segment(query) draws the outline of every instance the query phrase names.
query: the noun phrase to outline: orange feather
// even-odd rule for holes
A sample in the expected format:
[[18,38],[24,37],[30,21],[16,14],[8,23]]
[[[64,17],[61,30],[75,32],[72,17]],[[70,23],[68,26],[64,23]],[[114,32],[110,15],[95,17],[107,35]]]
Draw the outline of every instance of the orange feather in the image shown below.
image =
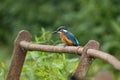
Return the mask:
[[61,32],[60,35],[60,37],[62,41],[63,42],[67,45],[69,46],[73,46],[73,42],[67,38],[64,34],[64,33]]

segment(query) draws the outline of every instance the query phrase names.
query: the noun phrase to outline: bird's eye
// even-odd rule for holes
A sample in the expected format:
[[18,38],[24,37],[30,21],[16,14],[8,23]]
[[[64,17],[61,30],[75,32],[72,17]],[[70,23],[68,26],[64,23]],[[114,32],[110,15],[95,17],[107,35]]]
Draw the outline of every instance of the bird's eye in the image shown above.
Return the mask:
[[56,31],[59,31],[63,30],[65,29],[61,28]]

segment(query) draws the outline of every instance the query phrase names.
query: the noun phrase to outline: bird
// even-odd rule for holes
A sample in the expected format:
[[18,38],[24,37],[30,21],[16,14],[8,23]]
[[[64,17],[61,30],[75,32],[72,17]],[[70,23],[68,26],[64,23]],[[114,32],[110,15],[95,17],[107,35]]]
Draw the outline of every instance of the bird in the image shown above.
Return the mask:
[[60,26],[57,30],[52,33],[56,34],[54,33],[59,33],[61,41],[67,45],[68,46],[79,46],[79,42],[78,41],[73,34],[69,31],[68,32],[68,28],[65,26]]

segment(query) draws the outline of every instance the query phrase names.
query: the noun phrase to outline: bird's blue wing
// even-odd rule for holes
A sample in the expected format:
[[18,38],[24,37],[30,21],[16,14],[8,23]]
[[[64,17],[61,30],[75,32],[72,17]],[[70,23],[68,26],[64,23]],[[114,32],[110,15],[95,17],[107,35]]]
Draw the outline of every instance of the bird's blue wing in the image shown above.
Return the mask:
[[67,38],[73,42],[74,46],[78,46],[79,44],[78,40],[77,40],[71,32],[66,32],[65,34]]

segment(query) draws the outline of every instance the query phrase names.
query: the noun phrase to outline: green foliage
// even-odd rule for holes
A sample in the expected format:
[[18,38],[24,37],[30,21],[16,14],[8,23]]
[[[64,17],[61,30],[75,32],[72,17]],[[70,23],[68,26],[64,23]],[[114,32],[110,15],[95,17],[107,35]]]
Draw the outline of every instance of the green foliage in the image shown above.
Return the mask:
[[78,63],[75,61],[78,61],[78,59],[74,58],[70,60],[66,58],[65,54],[57,54],[53,53],[37,52],[29,52],[27,56],[26,61],[23,68],[21,78],[21,80],[35,80],[39,79],[44,80],[66,80],[69,73],[70,75],[71,71],[72,73],[75,68],[74,65],[72,68],[71,66],[76,64],[74,63]]
[[2,62],[0,62],[0,80],[5,80],[6,70],[6,65]]
[[[84,39],[79,39],[83,42],[81,43],[85,43],[85,40],[89,40],[90,38],[94,38],[94,36],[97,36],[96,40],[97,39],[98,40],[102,42],[104,38],[105,37],[101,37],[101,36],[110,34],[110,33],[114,35],[111,24],[111,21],[115,22],[115,24],[119,25],[120,20],[119,16],[120,10],[119,11],[120,7],[119,8],[120,1],[118,0],[73,0],[75,1],[63,0],[58,1],[52,0],[45,0],[47,1],[41,0],[40,1],[38,0],[33,1],[27,0],[22,0],[18,1],[14,0],[1,0],[0,3],[0,25],[1,27],[0,32],[1,44],[2,42],[7,43],[9,43],[14,40],[8,40],[11,38],[12,35],[12,39],[14,39],[14,36],[22,29],[26,29],[30,31],[34,34],[38,34],[40,30],[41,26],[49,29],[50,30],[54,30],[52,29],[56,28],[61,25],[65,25],[70,26],[74,33],[78,36],[87,36],[85,37],[81,37]],[[99,36],[100,36],[100,40],[99,40]],[[91,31],[88,30],[91,29]],[[89,36],[87,35],[90,34]],[[109,28],[109,32],[108,30]]]
[[[26,60],[23,67],[21,78],[21,80],[35,80],[39,79],[44,80],[66,80],[69,74],[73,72],[74,71],[76,67],[78,62],[78,58],[72,57],[74,58],[69,59],[66,55],[61,53],[61,54],[54,53],[44,52],[29,52],[27,55]],[[45,29],[42,29],[42,33],[41,37],[36,37],[35,40],[36,40],[35,43],[39,43],[44,44],[47,42],[47,44],[51,43],[51,34],[48,34],[50,33],[43,30]],[[47,40],[46,38],[47,35]]]

